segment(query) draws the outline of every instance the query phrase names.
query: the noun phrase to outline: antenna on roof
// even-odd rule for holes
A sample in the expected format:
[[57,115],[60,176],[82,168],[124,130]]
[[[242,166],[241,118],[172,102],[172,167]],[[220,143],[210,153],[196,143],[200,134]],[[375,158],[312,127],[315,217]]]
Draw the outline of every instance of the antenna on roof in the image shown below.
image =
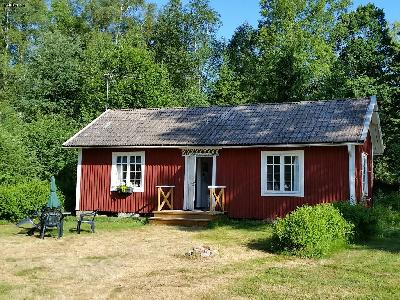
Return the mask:
[[109,99],[109,84],[112,79],[115,75],[111,72],[108,72],[104,74],[104,76],[106,80],[106,110],[107,108],[107,107]]

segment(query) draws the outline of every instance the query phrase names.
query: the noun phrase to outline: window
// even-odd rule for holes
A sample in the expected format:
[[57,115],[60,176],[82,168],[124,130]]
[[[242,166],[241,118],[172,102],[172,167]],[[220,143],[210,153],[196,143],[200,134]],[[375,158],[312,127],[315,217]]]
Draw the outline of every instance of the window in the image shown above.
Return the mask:
[[261,154],[261,195],[264,196],[272,195],[281,196],[296,196],[303,197],[304,193],[303,189],[304,183],[304,151],[300,150],[294,151],[262,151]]
[[361,171],[362,183],[362,196],[363,198],[368,197],[368,157],[366,153],[362,153],[361,159],[362,165]]
[[144,156],[144,152],[130,152],[126,153],[120,152],[113,152],[112,155],[112,163],[111,186],[111,190],[114,191],[116,190],[118,186],[125,185],[132,187],[134,192],[144,192],[144,162],[145,158]]

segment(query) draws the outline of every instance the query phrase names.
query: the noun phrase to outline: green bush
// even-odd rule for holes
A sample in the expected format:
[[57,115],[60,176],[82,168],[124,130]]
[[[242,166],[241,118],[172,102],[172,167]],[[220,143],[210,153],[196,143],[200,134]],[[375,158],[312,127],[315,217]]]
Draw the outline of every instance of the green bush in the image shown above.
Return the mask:
[[381,192],[376,195],[374,199],[374,204],[391,209],[396,211],[400,211],[400,192],[398,191],[396,192]]
[[[42,207],[47,203],[50,193],[49,182],[36,180],[32,180],[28,182],[23,182],[12,185],[4,185],[0,186],[0,219],[8,220],[13,222],[18,221],[26,217],[31,212]],[[59,192],[58,194],[61,204],[64,200],[63,197]]]
[[378,235],[382,232],[384,225],[384,220],[385,214],[384,209],[375,207],[373,208],[367,208],[360,205],[352,205],[348,202],[338,202],[333,205],[340,211],[342,215],[346,220],[354,225],[354,230],[353,241],[365,241],[373,237]]
[[272,242],[272,247],[277,251],[304,257],[322,257],[327,255],[337,249],[345,247],[347,245],[349,238],[352,234],[353,225],[345,220],[337,209],[329,204],[319,204],[321,205],[311,206],[306,205],[299,208],[282,219],[278,219],[274,227]]

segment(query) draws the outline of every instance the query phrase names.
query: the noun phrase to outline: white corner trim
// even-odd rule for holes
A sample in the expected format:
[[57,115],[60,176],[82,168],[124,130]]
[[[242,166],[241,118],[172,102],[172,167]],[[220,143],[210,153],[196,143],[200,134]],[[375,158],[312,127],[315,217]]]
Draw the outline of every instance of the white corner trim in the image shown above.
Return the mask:
[[[65,145],[70,142],[74,139],[84,131],[94,124],[98,119],[99,119],[105,114],[111,110],[109,109],[108,109],[102,113],[96,118],[93,120],[88,124],[80,130],[70,138],[61,145],[64,147],[69,147]],[[71,147],[71,148],[75,148],[73,147]],[[79,148],[81,148],[80,146]]]
[[217,169],[216,161],[217,157],[215,154],[212,158],[213,162],[212,167],[212,185],[215,186],[216,184],[216,167]]
[[[133,192],[144,192],[145,178],[145,152],[143,151],[137,151],[135,152],[112,152],[112,163],[111,170],[110,191],[115,191],[115,185],[119,184],[118,180],[117,167],[116,163],[117,161],[117,156],[141,156],[141,186],[139,187],[135,187],[133,188]],[[130,177],[129,167],[127,173]],[[129,166],[129,161],[128,163],[128,168]]]
[[[304,197],[304,150],[290,150],[286,151],[261,151],[261,161],[260,159],[261,165],[261,196],[271,196],[294,197]],[[266,157],[270,155],[291,155],[299,157],[299,180],[300,178],[299,187],[299,191],[297,192],[274,191],[274,192],[267,191],[266,180],[267,182],[266,173],[266,164],[267,166]],[[282,160],[281,158],[280,175],[280,182],[284,182],[284,174],[283,169]]]
[[76,192],[76,201],[75,210],[78,211],[80,210],[80,202],[81,196],[80,192],[81,184],[82,164],[82,149],[78,149],[77,171]]
[[360,140],[364,141],[367,137],[369,129],[374,111],[377,104],[376,96],[371,96],[370,99],[370,103],[368,107],[366,115],[364,121],[363,129],[361,135]]
[[355,146],[350,144],[348,145],[349,165],[349,200],[350,204],[356,204],[356,200],[355,183]]

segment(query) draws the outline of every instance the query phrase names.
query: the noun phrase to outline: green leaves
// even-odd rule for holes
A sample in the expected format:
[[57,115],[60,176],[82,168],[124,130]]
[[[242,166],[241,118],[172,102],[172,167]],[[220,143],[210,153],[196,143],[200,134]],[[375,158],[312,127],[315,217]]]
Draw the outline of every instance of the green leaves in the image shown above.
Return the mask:
[[310,207],[306,205],[299,208],[282,219],[278,219],[274,227],[273,240],[273,245],[276,250],[285,252],[296,255],[307,257],[322,257],[328,255],[339,247],[344,247],[352,235],[354,225],[348,222],[343,218],[338,210],[329,204],[322,204]]

